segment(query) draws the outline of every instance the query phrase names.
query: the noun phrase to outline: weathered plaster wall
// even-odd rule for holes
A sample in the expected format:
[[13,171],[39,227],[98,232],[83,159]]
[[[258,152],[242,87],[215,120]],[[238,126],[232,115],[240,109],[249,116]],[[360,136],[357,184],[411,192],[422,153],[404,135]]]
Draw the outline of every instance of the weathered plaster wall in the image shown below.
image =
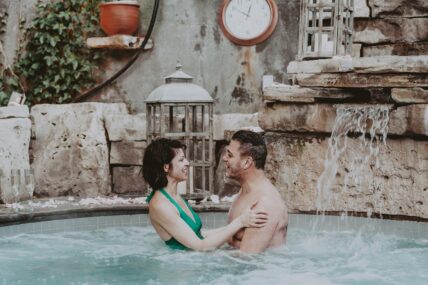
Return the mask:
[[[181,61],[186,72],[194,77],[194,82],[205,87],[215,100],[215,113],[251,113],[256,112],[261,102],[261,87],[262,75],[274,73],[276,81],[283,82],[287,64],[294,59],[297,52],[299,0],[277,0],[279,19],[277,27],[270,39],[260,45],[251,47],[242,47],[234,45],[223,35],[217,22],[218,8],[223,0],[206,1],[196,0],[170,0],[161,2],[156,24],[152,36],[155,45],[153,49],[143,54],[131,68],[117,80],[117,84],[103,90],[88,101],[117,102],[126,102],[133,113],[144,112],[144,99],[158,86],[164,83],[163,78],[174,71],[177,59]],[[8,7],[9,14],[6,34],[3,37],[9,60],[12,60],[16,53],[19,37],[22,33],[18,28],[18,16],[30,19],[33,13],[35,0],[2,0],[1,6]],[[102,67],[108,75],[119,69],[131,58],[132,52],[112,52],[106,60],[106,66]],[[140,1],[142,14],[139,33],[144,34],[148,26],[154,1]]]

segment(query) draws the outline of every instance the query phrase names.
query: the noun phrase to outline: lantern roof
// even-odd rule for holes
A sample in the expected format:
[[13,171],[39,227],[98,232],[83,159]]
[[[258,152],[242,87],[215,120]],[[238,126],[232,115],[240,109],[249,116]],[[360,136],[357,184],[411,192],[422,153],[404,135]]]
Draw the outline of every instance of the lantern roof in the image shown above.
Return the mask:
[[178,62],[176,67],[176,71],[170,75],[165,78],[165,84],[162,85],[153,90],[145,101],[147,103],[185,103],[189,102],[202,103],[212,103],[213,100],[209,93],[203,88],[193,83],[192,84],[193,77],[189,75],[182,71],[182,65]]

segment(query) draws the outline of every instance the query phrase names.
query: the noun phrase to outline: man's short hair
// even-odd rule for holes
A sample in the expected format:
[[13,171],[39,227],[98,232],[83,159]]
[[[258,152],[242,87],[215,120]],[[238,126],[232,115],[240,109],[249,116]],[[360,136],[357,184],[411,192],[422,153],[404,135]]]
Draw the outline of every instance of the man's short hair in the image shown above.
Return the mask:
[[263,138],[260,134],[247,130],[242,130],[235,132],[231,139],[237,141],[241,144],[239,149],[241,155],[246,155],[251,156],[253,160],[257,169],[264,169],[265,164],[267,155],[267,148],[265,142]]

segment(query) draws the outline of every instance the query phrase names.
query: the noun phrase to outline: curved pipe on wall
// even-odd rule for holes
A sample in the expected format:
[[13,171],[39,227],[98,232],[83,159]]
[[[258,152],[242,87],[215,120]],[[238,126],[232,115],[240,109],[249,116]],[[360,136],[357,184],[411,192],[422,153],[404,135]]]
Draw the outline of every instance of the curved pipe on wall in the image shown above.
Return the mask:
[[148,29],[141,46],[129,62],[118,71],[112,76],[108,79],[96,86],[81,94],[73,99],[72,100],[73,103],[81,102],[89,97],[106,86],[112,83],[130,67],[138,58],[144,49],[147,43],[151,36],[157,16],[160,0],[156,0],[154,5],[150,22]]

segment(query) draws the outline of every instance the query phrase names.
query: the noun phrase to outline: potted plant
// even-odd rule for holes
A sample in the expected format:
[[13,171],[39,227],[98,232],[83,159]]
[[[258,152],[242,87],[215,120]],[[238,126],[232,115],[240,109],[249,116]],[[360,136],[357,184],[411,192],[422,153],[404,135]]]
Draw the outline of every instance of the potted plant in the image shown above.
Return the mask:
[[136,33],[138,29],[140,12],[139,8],[140,6],[137,1],[113,1],[99,4],[100,14],[100,24],[103,31],[109,36],[121,34],[128,35],[132,35]]

